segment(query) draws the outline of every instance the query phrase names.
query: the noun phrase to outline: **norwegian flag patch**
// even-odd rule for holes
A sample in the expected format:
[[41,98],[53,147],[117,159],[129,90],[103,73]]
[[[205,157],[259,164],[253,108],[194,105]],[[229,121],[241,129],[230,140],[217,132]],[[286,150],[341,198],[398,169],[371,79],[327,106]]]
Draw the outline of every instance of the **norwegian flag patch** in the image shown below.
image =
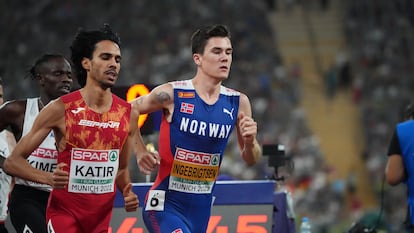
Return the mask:
[[189,114],[193,114],[194,108],[194,104],[192,104],[183,102],[181,103],[180,112]]

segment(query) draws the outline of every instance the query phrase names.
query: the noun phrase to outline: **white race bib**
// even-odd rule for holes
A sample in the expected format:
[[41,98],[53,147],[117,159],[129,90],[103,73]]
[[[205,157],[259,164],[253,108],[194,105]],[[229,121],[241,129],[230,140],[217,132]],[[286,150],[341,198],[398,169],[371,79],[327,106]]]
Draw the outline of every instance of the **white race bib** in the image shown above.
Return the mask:
[[119,150],[91,150],[87,149],[73,148],[71,155],[71,162],[68,189],[69,192],[78,193],[92,193],[97,194],[110,193],[115,191],[115,187],[114,185],[119,163]]
[[164,210],[165,196],[165,191],[163,190],[150,190],[148,196],[148,198],[146,204],[145,210],[151,210],[162,211]]

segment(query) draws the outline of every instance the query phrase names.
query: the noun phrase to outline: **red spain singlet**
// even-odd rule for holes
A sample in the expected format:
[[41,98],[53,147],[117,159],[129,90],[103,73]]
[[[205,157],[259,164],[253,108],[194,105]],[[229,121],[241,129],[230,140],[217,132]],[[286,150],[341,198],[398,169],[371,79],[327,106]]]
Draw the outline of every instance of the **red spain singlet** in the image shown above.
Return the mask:
[[109,111],[101,114],[94,111],[87,106],[79,91],[76,91],[60,97],[65,106],[66,140],[66,149],[58,154],[58,164],[63,162],[69,165],[64,168],[69,174],[69,183],[66,189],[53,189],[50,196],[47,211],[47,217],[48,231],[57,233],[82,232],[94,233],[107,232],[112,212],[113,204],[116,192],[115,180],[118,169],[118,164],[120,152],[128,136],[131,110],[131,105],[118,97],[112,94],[112,105]]

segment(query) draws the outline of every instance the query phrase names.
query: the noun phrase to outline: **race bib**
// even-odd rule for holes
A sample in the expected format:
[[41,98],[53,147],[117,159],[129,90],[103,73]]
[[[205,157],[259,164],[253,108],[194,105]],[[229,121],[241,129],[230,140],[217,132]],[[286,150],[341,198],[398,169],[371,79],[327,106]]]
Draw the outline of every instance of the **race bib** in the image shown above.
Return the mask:
[[36,169],[48,172],[53,172],[55,169],[57,164],[57,160],[58,152],[54,149],[43,148],[39,147],[31,153],[27,160]]
[[[31,154],[27,159],[27,160],[31,166],[39,170],[41,170],[47,172],[53,172],[55,169],[57,165],[57,159],[58,153],[56,149],[52,149],[44,147],[39,147],[31,153]],[[18,184],[29,186],[37,189],[47,191],[51,191],[51,186],[49,185],[26,180],[16,177],[15,179],[15,183]]]
[[73,148],[71,155],[71,161],[69,181],[68,191],[75,193],[90,193],[97,194],[110,193],[115,191],[114,181],[118,170],[119,150],[96,150]]
[[169,189],[182,192],[200,194],[206,194],[211,193],[214,184],[219,171],[220,154],[213,154],[191,151],[181,148],[177,148],[174,159],[169,182]]
[[151,210],[162,211],[164,210],[165,196],[165,191],[161,190],[150,190],[148,194],[148,198],[146,204],[145,210]]

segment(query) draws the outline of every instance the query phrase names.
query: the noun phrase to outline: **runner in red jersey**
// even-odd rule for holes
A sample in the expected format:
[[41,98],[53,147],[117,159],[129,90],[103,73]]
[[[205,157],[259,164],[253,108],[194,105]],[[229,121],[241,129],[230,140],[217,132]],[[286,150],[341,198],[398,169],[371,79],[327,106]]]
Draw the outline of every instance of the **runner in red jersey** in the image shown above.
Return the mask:
[[114,183],[116,178],[120,156],[120,151],[127,138],[130,121],[131,109],[130,105],[113,94],[110,110],[104,113],[97,113],[86,105],[79,90],[61,98],[65,108],[65,119],[71,119],[66,122],[66,132],[65,136],[66,144],[65,150],[59,153],[58,164],[67,164],[63,169],[69,173],[69,182],[64,189],[54,189],[51,194],[47,211],[47,221],[56,232],[66,232],[68,225],[81,226],[83,232],[106,232],[110,221],[115,195],[115,188]]
[[[53,188],[47,208],[47,227],[49,233],[100,233],[108,231],[116,190],[116,186],[123,193],[126,211],[136,211],[138,204],[137,195],[133,193],[128,167],[134,134],[140,135],[137,124],[138,110],[131,110],[131,105],[112,94],[111,89],[118,77],[121,58],[119,36],[112,31],[107,24],[101,29],[92,31],[79,30],[71,46],[71,57],[81,89],[61,97],[51,102],[40,112],[30,132],[20,140],[12,154],[5,162],[5,170],[12,175],[40,183],[50,184]],[[58,165],[53,173],[36,170],[24,158],[35,149],[47,135],[50,130],[54,131],[58,153]]]

